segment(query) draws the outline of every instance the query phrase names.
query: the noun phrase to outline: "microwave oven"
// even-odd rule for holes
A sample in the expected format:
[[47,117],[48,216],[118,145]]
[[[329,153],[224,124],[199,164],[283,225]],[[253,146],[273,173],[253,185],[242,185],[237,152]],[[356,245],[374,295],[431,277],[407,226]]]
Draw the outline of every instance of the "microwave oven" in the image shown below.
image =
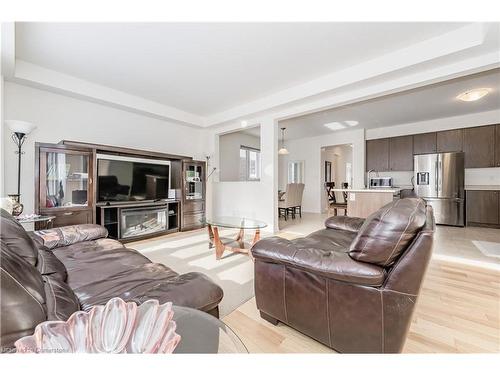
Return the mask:
[[370,183],[369,188],[390,188],[393,186],[393,182],[392,177],[377,177],[375,178],[370,178],[369,185]]

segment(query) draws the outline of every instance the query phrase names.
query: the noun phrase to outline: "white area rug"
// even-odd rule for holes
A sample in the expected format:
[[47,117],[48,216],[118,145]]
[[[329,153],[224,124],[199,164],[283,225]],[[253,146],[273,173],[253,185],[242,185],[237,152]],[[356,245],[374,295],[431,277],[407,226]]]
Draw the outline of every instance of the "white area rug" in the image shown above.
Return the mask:
[[[219,308],[221,317],[225,316],[254,296],[254,273],[253,262],[249,256],[226,251],[221,260],[216,260],[214,250],[208,248],[208,235],[206,229],[192,232],[180,233],[176,235],[127,244],[128,247],[138,250],[152,261],[157,263],[161,263],[172,269],[178,273],[199,272],[206,274],[224,290],[224,296]],[[235,237],[237,232],[223,230],[221,236]]]
[[500,243],[495,242],[481,241],[472,241],[473,244],[486,256],[498,258],[500,258]]

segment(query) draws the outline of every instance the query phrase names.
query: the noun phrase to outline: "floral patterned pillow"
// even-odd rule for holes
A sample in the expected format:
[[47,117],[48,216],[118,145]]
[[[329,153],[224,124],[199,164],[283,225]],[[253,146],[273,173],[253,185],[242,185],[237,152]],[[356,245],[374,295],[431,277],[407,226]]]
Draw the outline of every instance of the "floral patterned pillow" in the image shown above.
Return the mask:
[[41,230],[34,232],[42,241],[44,246],[45,246],[49,249],[66,246],[80,242],[93,240],[107,237],[108,233],[107,229],[99,225],[91,224],[81,224],[79,225],[75,225],[45,230]]

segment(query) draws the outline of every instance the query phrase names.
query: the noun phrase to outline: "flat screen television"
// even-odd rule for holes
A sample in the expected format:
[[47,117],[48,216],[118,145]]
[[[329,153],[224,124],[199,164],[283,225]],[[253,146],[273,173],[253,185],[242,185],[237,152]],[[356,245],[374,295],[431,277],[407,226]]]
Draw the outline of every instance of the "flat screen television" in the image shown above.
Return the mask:
[[168,161],[111,155],[97,154],[97,179],[98,177],[97,190],[98,202],[117,202],[136,201],[159,200],[168,198],[168,194],[170,186],[170,162]]

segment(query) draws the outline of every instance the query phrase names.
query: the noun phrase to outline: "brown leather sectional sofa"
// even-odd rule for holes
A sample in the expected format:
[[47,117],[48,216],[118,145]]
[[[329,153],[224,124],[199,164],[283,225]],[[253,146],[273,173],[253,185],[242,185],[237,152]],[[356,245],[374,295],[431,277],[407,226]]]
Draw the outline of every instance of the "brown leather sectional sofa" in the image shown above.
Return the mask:
[[262,317],[275,325],[280,321],[308,335],[339,352],[356,353],[394,353],[402,350],[409,327],[422,280],[431,254],[435,224],[431,207],[419,198],[405,198],[388,204],[366,219],[343,217],[331,217],[325,221],[326,228],[303,238],[290,241],[279,237],[265,238],[253,246],[252,253],[255,259],[255,289],[257,306]]
[[0,346],[3,351],[9,351],[18,338],[31,334],[38,323],[48,320],[65,320],[76,310],[89,310],[92,306],[104,304],[113,297],[119,297],[127,301],[143,302],[149,299],[157,299],[161,303],[171,301],[175,304],[195,308],[218,317],[218,305],[223,296],[222,289],[203,274],[193,272],[180,275],[164,265],[153,263],[147,258],[134,250],[125,248],[120,242],[106,238],[107,232],[105,228],[95,225],[79,225],[60,228],[28,234],[21,225],[4,210],[1,210],[1,293],[0,297],[1,311],[1,327]]

